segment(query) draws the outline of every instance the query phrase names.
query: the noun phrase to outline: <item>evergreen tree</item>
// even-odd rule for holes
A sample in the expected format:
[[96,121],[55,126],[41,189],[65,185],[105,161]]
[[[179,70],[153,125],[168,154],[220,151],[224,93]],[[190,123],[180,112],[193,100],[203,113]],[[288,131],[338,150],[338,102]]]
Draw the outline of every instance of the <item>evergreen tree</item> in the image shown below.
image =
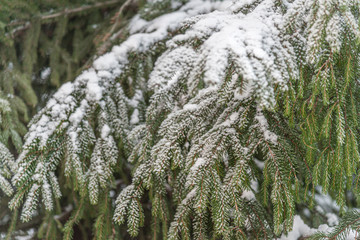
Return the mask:
[[[359,153],[358,139],[359,103],[360,90],[357,79],[359,75],[359,2],[351,0],[253,0],[247,1],[168,0],[149,2],[143,5],[127,25],[121,28],[122,41],[109,52],[98,58],[72,82],[64,83],[32,119],[20,154],[15,163],[6,150],[2,151],[6,157],[3,165],[8,178],[13,171],[11,182],[16,190],[9,205],[24,223],[36,216],[44,216],[41,226],[36,229],[39,238],[59,238],[70,239],[78,234],[89,238],[85,233],[92,227],[92,237],[96,239],[119,239],[131,237],[159,239],[253,239],[294,238],[303,235],[316,239],[342,239],[347,236],[356,237],[360,216],[357,210],[347,211],[356,206],[360,198],[358,184]],[[336,227],[319,225],[326,222],[330,225],[330,217],[337,219],[336,215],[323,212],[326,204],[323,199],[328,199],[329,209],[344,217]],[[326,216],[318,223],[309,220],[309,228],[298,215],[310,218],[321,214]],[[3,178],[1,190],[10,195],[9,182]],[[8,103],[4,100],[3,111],[8,113]],[[131,1],[126,1],[122,6],[129,5]]]
[[[26,126],[33,115],[38,111],[61,84],[71,80],[87,65],[96,54],[101,54],[109,48],[114,42],[119,41],[122,27],[127,23],[129,17],[133,15],[137,5],[129,1],[126,5],[122,0],[98,1],[81,0],[77,1],[48,1],[0,0],[0,134],[1,176],[10,180],[11,176],[9,170],[8,156],[9,151],[16,157],[21,150],[24,136],[27,131]],[[9,201],[8,197],[0,195],[0,238],[5,237],[1,234],[11,225],[9,218],[10,211],[7,206]],[[2,178],[3,187],[8,189],[9,185]],[[13,191],[7,190],[5,195],[9,195]],[[22,224],[18,229],[23,229]],[[36,224],[36,220],[31,224]]]

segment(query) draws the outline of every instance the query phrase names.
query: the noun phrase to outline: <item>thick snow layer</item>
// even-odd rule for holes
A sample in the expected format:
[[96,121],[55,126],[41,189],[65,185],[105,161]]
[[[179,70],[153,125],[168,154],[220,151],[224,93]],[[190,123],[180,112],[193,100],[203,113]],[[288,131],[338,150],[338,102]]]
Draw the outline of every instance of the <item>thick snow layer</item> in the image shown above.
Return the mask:
[[119,64],[113,51],[109,53],[107,53],[104,55],[95,60],[93,64],[94,68],[98,70],[109,70],[117,68]]
[[178,78],[181,74],[182,78],[186,72],[190,72],[194,66],[196,62],[198,55],[195,50],[190,47],[184,46],[179,47],[172,50],[169,50],[159,57],[155,65],[155,67],[150,76],[150,79],[148,84],[150,88],[157,90],[162,88],[162,87],[167,85],[169,79],[173,79]]
[[[182,34],[177,35],[165,43],[169,49],[158,59],[149,80],[149,88],[156,90],[164,88],[171,75],[177,73],[180,78],[187,78],[189,87],[201,77],[206,86],[219,86],[223,81],[229,65],[234,64],[238,72],[234,75],[241,76],[246,84],[243,89],[239,89],[239,93],[236,98],[243,99],[250,96],[256,95],[261,105],[267,107],[271,106],[274,101],[274,95],[273,88],[274,84],[279,84],[284,91],[287,87],[286,83],[290,76],[297,77],[292,48],[288,43],[281,38],[279,27],[283,20],[282,15],[274,11],[274,1],[266,0],[261,3],[251,12],[246,15],[240,12],[234,14],[232,7],[201,15],[197,15],[184,21],[184,26],[189,28]],[[200,46],[194,48],[192,44],[201,41]],[[244,7],[245,3],[240,5]]]

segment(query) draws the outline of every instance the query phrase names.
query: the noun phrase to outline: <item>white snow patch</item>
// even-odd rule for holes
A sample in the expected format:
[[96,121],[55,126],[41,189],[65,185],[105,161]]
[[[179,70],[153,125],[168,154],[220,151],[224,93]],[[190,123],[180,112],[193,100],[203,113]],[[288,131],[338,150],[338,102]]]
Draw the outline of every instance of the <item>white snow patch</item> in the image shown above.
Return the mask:
[[108,53],[105,54],[94,61],[93,65],[96,70],[105,70],[109,71],[110,70],[118,67],[118,61],[114,53],[112,52]]
[[197,189],[195,186],[187,195],[185,199],[182,200],[182,204],[187,204],[189,200],[190,200],[195,197],[197,190]]
[[203,158],[198,158],[195,162],[193,166],[191,167],[190,171],[193,172],[200,168],[200,167],[206,163],[206,160]]
[[81,80],[81,79],[85,79],[87,80],[86,99],[89,101],[99,101],[102,97],[102,87],[99,86],[99,79],[100,79],[94,69],[90,69],[88,70],[83,72],[78,78]]
[[191,103],[184,105],[183,110],[192,111],[196,111],[198,109],[198,105],[196,104],[189,104]]
[[137,109],[135,109],[132,114],[131,116],[130,123],[134,125],[139,123],[140,119],[139,121],[139,110]]
[[246,190],[242,193],[241,197],[246,199],[250,201],[255,199],[255,197],[254,193],[250,190]]
[[330,226],[334,226],[339,224],[339,219],[337,215],[333,213],[326,213],[325,216],[326,214],[328,225]]
[[66,82],[68,83],[63,84],[59,89],[54,95],[53,98],[58,100],[63,99],[64,96],[68,96],[69,95],[73,92],[74,88],[73,84],[70,82]]
[[143,94],[141,90],[137,89],[136,91],[135,89],[135,93],[133,97],[133,98],[127,100],[128,103],[131,107],[136,108],[137,108],[139,103],[142,102],[144,102],[144,99]]
[[111,131],[110,127],[106,124],[104,124],[104,126],[102,128],[101,133],[101,137],[102,139],[106,139],[109,135]]
[[317,229],[313,229],[306,225],[299,215],[295,215],[294,220],[293,226],[293,230],[286,235],[284,234],[281,236],[279,240],[295,240],[303,236],[309,236],[317,231],[315,230]]
[[48,78],[50,76],[51,72],[51,68],[49,67],[45,68],[42,72],[41,70],[40,77],[43,81],[44,80]]
[[80,123],[84,116],[85,112],[88,107],[89,106],[87,101],[84,99],[83,99],[80,104],[80,105],[76,110],[75,112],[71,114],[69,118],[69,122],[74,126],[76,126]]
[[238,120],[239,114],[238,112],[234,112],[221,124],[224,126],[230,127],[231,125],[235,124],[236,120]]

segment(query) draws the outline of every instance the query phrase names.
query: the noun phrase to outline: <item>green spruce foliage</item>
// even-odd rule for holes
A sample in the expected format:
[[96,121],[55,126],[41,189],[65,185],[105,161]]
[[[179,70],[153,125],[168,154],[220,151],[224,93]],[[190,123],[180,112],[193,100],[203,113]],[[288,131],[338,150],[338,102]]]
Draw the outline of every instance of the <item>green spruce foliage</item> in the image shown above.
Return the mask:
[[[1,166],[4,171],[1,189],[10,196],[12,192],[8,179],[12,176],[11,182],[16,189],[8,206],[22,222],[34,221],[36,215],[43,218],[35,230],[39,239],[75,239],[79,237],[99,239],[120,239],[134,237],[142,239],[268,239],[306,236],[312,239],[341,239],[357,236],[360,214],[356,207],[359,202],[359,95],[359,2],[350,0],[310,0],[196,1],[169,0],[139,3],[139,12],[126,24],[116,24],[117,32],[111,27],[106,39],[122,36],[121,42],[110,51],[94,60],[74,81],[63,84],[32,119],[16,163],[6,150],[1,151],[6,157]],[[77,48],[75,39],[70,45],[79,56],[66,61],[67,48],[55,47],[48,59],[51,72],[48,79],[54,86],[71,79],[80,67],[78,60],[89,54],[89,49]],[[33,73],[41,57],[23,56],[20,69],[7,58],[3,72],[11,75]],[[74,39],[79,33],[69,26],[77,19],[58,17],[50,43],[63,42],[70,27]],[[5,94],[0,106],[5,116],[13,114]],[[120,6],[116,19],[133,3],[129,0]],[[24,54],[31,54],[32,46],[24,44]],[[303,232],[305,224],[298,215],[302,216],[310,226]],[[32,26],[42,25],[40,16]],[[333,211],[343,218],[338,224],[336,215]],[[100,52],[112,43],[106,42]],[[334,215],[336,221],[328,220]],[[30,66],[25,61],[34,61]]]

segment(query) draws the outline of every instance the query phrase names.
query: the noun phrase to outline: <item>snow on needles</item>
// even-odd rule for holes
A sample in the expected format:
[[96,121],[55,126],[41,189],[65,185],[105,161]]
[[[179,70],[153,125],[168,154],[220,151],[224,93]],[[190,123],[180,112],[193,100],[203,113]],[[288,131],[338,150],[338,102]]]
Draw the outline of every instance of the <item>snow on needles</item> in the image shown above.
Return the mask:
[[[301,37],[301,34],[295,34],[305,43],[305,47],[307,59],[306,59],[310,64],[314,64],[321,56],[330,54],[329,52],[334,53],[338,52],[342,43],[342,35],[346,33],[346,35],[353,35],[353,37],[359,39],[360,37],[360,32],[357,26],[356,18],[347,6],[351,5],[352,0],[340,0],[328,1],[322,0],[318,1],[312,0],[294,0],[285,17],[286,23],[291,25],[295,23],[302,26],[307,26],[304,28],[305,34],[305,38]],[[331,51],[324,51],[327,44],[331,47]],[[326,34],[325,41],[320,41],[322,34]],[[341,12],[333,10],[337,9],[342,9]]]
[[[276,12],[273,1],[263,1],[258,7],[246,15],[240,12],[234,13],[229,9],[195,16],[184,21],[185,33],[177,35],[167,42],[168,51],[159,58],[149,80],[149,87],[155,90],[165,87],[169,75],[179,72],[180,77],[188,79],[188,86],[195,85],[199,78],[199,72],[203,74],[203,80],[206,86],[220,85],[223,81],[227,68],[232,64],[236,65],[237,73],[252,87],[251,91],[258,99],[261,106],[270,107],[274,104],[274,84],[280,85],[283,90],[287,89],[287,81],[291,76],[297,78],[297,73],[292,50],[289,43],[282,38],[280,29],[283,19],[281,14]],[[200,41],[199,48],[193,45]]]
[[[155,43],[161,41],[166,42],[167,50],[158,58],[147,82],[150,91],[157,92],[180,80],[186,79],[189,92],[194,92],[201,80],[207,92],[216,90],[223,82],[228,68],[233,65],[235,70],[233,74],[243,79],[245,87],[244,92],[238,99],[255,96],[260,107],[271,108],[274,102],[274,86],[278,85],[279,89],[286,90],[288,78],[296,76],[293,52],[289,43],[284,40],[280,29],[283,19],[282,15],[278,13],[273,0],[265,0],[258,4],[255,9],[246,14],[232,7],[232,0],[217,2],[209,0],[191,0],[175,11],[161,16],[150,21],[145,21],[138,16],[134,17],[129,26],[130,36],[118,46],[113,47],[112,51],[95,60],[92,68],[85,71],[72,82],[64,84],[30,123],[29,131],[25,137],[24,150],[18,158],[19,170],[12,180],[18,183],[26,167],[26,158],[35,140],[39,140],[40,150],[46,146],[50,137],[58,129],[64,130],[67,140],[66,144],[72,155],[65,170],[67,172],[73,167],[79,176],[84,176],[80,159],[81,137],[86,135],[96,147],[91,157],[91,168],[101,169],[97,175],[91,175],[94,188],[89,191],[97,193],[97,185],[104,185],[112,171],[104,171],[117,160],[111,157],[116,155],[117,150],[112,134],[121,132],[128,124],[135,126],[142,120],[137,104],[141,101],[142,95],[137,94],[132,100],[126,99],[122,102],[118,99],[126,98],[115,79],[123,73],[129,62],[129,55],[133,53],[141,53],[151,50]],[[86,118],[93,109],[100,109],[98,129],[94,133]],[[258,114],[257,119],[266,139],[276,142],[276,136],[267,130],[266,118]],[[122,118],[128,118],[125,104],[134,107],[130,121],[122,122]],[[223,124],[225,128],[237,119],[238,115],[231,115],[230,119]],[[28,219],[32,213],[33,202],[28,202],[28,213],[24,218]],[[36,183],[48,189],[45,180],[36,180]],[[185,110],[196,109],[196,105],[185,105]],[[97,194],[93,194],[92,203],[97,203]],[[243,5],[237,5],[238,9],[251,2],[245,0]],[[113,117],[106,115],[106,111],[115,112]],[[109,95],[118,97],[116,104]],[[48,176],[45,164],[43,168],[44,175]],[[78,177],[81,184],[84,178]],[[49,199],[48,206],[52,204]],[[102,156],[102,151],[107,156]]]
[[[195,0],[190,1],[175,12],[163,15],[151,21],[147,21],[140,19],[138,15],[134,17],[130,25],[130,33],[134,33],[127,40],[120,45],[113,47],[112,51],[100,57],[94,61],[93,67],[85,71],[75,79],[74,83],[66,83],[53,96],[43,110],[38,113],[31,121],[29,131],[26,136],[25,149],[37,138],[40,140],[42,146],[44,146],[49,136],[53,134],[57,127],[63,122],[62,127],[67,127],[70,123],[71,132],[76,132],[77,125],[80,123],[86,111],[90,105],[89,102],[98,102],[102,97],[103,91],[106,91],[105,87],[105,83],[114,79],[120,75],[124,67],[128,62],[128,54],[133,51],[142,52],[148,50],[155,43],[168,37],[168,31],[178,29],[181,25],[183,20],[187,18],[201,13],[205,13],[217,9],[222,9],[231,5],[231,1],[216,2]],[[86,95],[85,99],[79,102],[76,101],[74,95]],[[26,150],[25,150],[20,158],[24,157]],[[134,115],[133,123],[136,120]],[[77,134],[72,133],[73,136]]]
[[[239,73],[249,85],[252,92],[259,97],[261,106],[270,106],[274,100],[273,84],[279,84],[286,89],[286,82],[289,77],[288,69],[292,69],[291,48],[284,49],[278,26],[282,20],[281,14],[276,13],[272,0],[265,0],[255,9],[247,15],[240,12],[233,14],[231,1],[216,2],[193,0],[184,5],[177,11],[158,17],[151,21],[146,21],[135,16],[130,25],[131,36],[119,46],[115,46],[112,51],[95,60],[92,68],[83,72],[74,82],[64,84],[52,98],[47,105],[32,121],[27,135],[24,150],[35,138],[39,139],[43,147],[49,137],[62,122],[64,127],[70,125],[71,132],[76,132],[77,126],[92,103],[100,101],[106,88],[106,83],[114,79],[121,74],[123,68],[128,62],[128,54],[133,51],[142,52],[148,50],[154,43],[167,38],[170,30],[178,29],[182,26],[191,26],[184,33],[174,37],[167,42],[169,49],[158,60],[148,82],[150,88],[160,89],[166,86],[168,80],[175,74],[179,77],[188,77],[189,85],[197,81],[197,68],[203,69],[204,75],[204,83],[209,86],[218,85],[222,82],[227,66],[233,62],[237,67]],[[196,50],[189,44],[179,47],[180,42],[190,42],[195,39],[202,39],[203,43],[200,48]],[[74,95],[85,95],[86,97],[78,102]],[[137,123],[135,115],[132,122]]]
[[[91,176],[91,187],[89,191],[93,205],[97,202],[98,185],[105,186],[107,181],[111,174],[111,167],[116,162],[117,148],[112,134],[118,133],[126,128],[127,124],[136,125],[140,120],[138,111],[134,111],[129,122],[125,105],[127,100],[118,84],[114,80],[121,74],[128,63],[128,58],[131,53],[138,53],[149,51],[155,43],[165,40],[171,36],[168,32],[179,29],[182,25],[183,20],[196,15],[219,9],[223,9],[231,4],[231,1],[218,2],[194,0],[185,4],[178,10],[161,16],[150,21],[140,20],[138,15],[134,17],[130,26],[130,35],[127,40],[118,46],[113,47],[112,51],[100,57],[93,62],[93,67],[86,70],[71,83],[64,84],[54,95],[47,104],[31,121],[25,139],[23,150],[17,160],[19,168],[12,180],[15,185],[23,186],[27,184],[33,185],[28,196],[34,195],[36,190],[35,185],[39,185],[45,190],[49,190],[47,181],[51,179],[51,175],[58,162],[59,154],[55,154],[48,159],[46,164],[41,165],[41,160],[37,165],[34,175],[41,173],[41,179],[35,178],[33,183],[29,182],[32,177],[25,179],[29,153],[36,147],[42,152],[53,139],[49,138],[58,130],[65,132],[66,148],[68,152],[64,174],[69,175],[71,171],[75,171],[80,185],[84,185],[88,175],[83,171],[80,151],[84,136],[88,136],[95,148],[91,156],[90,172],[93,167],[102,171],[95,171]],[[99,128],[94,131],[89,124],[87,118],[95,108],[105,114],[98,114]],[[22,219],[26,220],[30,219],[36,206],[35,202],[28,200],[22,213]],[[51,198],[44,198],[48,208],[52,207]],[[54,192],[58,192],[58,182],[51,183]],[[116,95],[115,100],[111,99],[110,94]],[[15,198],[13,207],[18,203]],[[137,98],[129,101],[134,103]],[[141,24],[134,24],[137,20]],[[111,111],[111,115],[105,113]],[[99,134],[101,138],[96,138]]]

